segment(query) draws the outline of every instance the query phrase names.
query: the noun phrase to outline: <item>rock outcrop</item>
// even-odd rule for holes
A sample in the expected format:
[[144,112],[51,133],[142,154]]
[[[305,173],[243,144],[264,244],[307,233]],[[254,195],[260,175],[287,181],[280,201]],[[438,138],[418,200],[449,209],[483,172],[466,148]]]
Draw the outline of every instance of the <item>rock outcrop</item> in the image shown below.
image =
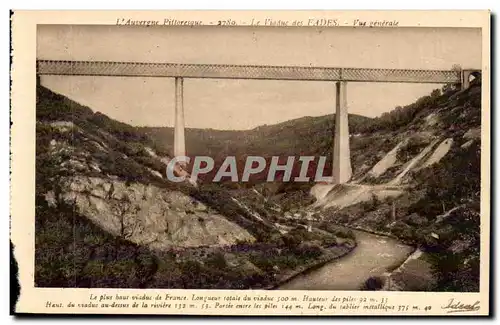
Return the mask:
[[384,173],[396,163],[397,159],[397,154],[401,147],[403,147],[408,141],[408,139],[404,139],[406,140],[401,141],[390,151],[368,172],[368,176],[377,177],[378,177]]
[[174,246],[191,247],[200,246],[229,245],[241,241],[251,242],[255,240],[249,232],[228,220],[222,216],[212,212],[202,203],[180,192],[163,189],[155,186],[138,183],[128,184],[122,181],[104,178],[83,176],[74,176],[60,179],[60,192],[55,201],[53,193],[47,193],[46,198],[48,203],[54,205],[56,201],[74,205],[78,213],[83,215],[108,232],[114,235],[141,245],[145,245],[154,249],[164,249]]

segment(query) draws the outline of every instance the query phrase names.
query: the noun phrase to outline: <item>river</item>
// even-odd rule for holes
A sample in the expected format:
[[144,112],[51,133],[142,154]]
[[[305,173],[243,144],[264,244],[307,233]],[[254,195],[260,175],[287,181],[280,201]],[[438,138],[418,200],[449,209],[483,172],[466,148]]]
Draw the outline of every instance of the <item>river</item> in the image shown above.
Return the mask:
[[412,252],[414,248],[403,244],[394,239],[380,236],[361,231],[354,231],[357,243],[357,247],[351,252],[345,256],[334,261],[330,262],[319,268],[302,274],[292,279],[278,288],[280,290],[359,290],[360,286],[371,276],[382,275],[390,267],[403,263]]

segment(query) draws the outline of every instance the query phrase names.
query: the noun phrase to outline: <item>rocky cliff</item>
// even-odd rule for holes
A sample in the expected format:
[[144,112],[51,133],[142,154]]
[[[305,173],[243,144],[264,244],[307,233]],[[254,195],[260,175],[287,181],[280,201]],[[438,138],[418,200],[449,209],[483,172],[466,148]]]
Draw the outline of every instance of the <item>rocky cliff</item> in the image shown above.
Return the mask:
[[58,202],[73,205],[78,213],[111,234],[140,245],[144,245],[155,249],[165,249],[172,246],[188,247],[222,245],[230,245],[240,241],[252,242],[256,239],[248,231],[198,200],[189,195],[190,191],[196,191],[196,185],[187,181],[178,185],[167,181],[165,176],[167,164],[170,160],[168,154],[155,151],[153,142],[129,126],[114,121],[42,88],[39,91],[37,134],[37,171],[38,177],[37,188],[39,197],[44,197],[49,206],[57,208]]
[[61,199],[65,203],[74,205],[78,213],[85,216],[97,225],[114,236],[119,236],[134,243],[156,249],[164,249],[174,246],[190,247],[220,245],[230,245],[240,241],[253,242],[254,238],[248,231],[229,221],[221,215],[209,210],[206,205],[178,191],[171,191],[154,186],[137,183],[127,184],[123,181],[105,178],[82,176],[60,178],[59,195],[50,190],[46,195],[51,204],[57,207],[57,201]]

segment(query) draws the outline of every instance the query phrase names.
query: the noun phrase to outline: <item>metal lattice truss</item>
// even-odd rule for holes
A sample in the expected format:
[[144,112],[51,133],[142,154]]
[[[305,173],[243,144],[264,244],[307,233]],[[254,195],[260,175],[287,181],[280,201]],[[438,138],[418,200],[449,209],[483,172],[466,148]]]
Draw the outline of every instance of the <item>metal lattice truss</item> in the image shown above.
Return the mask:
[[37,60],[37,74],[42,75],[105,76],[134,77],[173,77],[196,78],[241,79],[287,80],[343,81],[372,82],[432,83],[447,84],[456,84],[461,82],[460,71],[450,70],[418,70],[396,69],[373,69],[351,68],[278,66],[232,65],[196,64],[152,63],[122,62],[92,61],[69,61]]

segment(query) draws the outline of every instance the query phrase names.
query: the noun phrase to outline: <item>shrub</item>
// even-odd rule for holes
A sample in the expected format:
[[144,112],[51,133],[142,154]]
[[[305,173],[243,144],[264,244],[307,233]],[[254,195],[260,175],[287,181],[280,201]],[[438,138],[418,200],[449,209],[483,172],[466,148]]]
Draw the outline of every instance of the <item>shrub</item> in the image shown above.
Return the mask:
[[413,235],[414,233],[412,227],[405,223],[401,221],[398,221],[392,226],[391,231],[393,234],[401,239],[413,239]]
[[283,236],[283,241],[286,246],[290,248],[295,248],[302,243],[308,240],[309,240],[311,235],[305,229],[301,227],[298,227],[293,229],[289,232]]
[[384,285],[385,281],[380,277],[376,276],[369,277],[362,285],[360,289],[360,290],[367,291],[376,291],[382,289],[382,288]]
[[222,252],[216,252],[207,259],[205,263],[208,266],[214,267],[219,269],[223,269],[227,268],[227,262]]
[[317,245],[301,245],[294,249],[295,256],[296,255],[302,256],[308,259],[313,259],[317,258],[323,254],[322,248]]
[[367,212],[370,211],[374,211],[380,206],[381,202],[379,198],[374,194],[372,194],[371,200],[363,202],[361,204],[362,209]]

